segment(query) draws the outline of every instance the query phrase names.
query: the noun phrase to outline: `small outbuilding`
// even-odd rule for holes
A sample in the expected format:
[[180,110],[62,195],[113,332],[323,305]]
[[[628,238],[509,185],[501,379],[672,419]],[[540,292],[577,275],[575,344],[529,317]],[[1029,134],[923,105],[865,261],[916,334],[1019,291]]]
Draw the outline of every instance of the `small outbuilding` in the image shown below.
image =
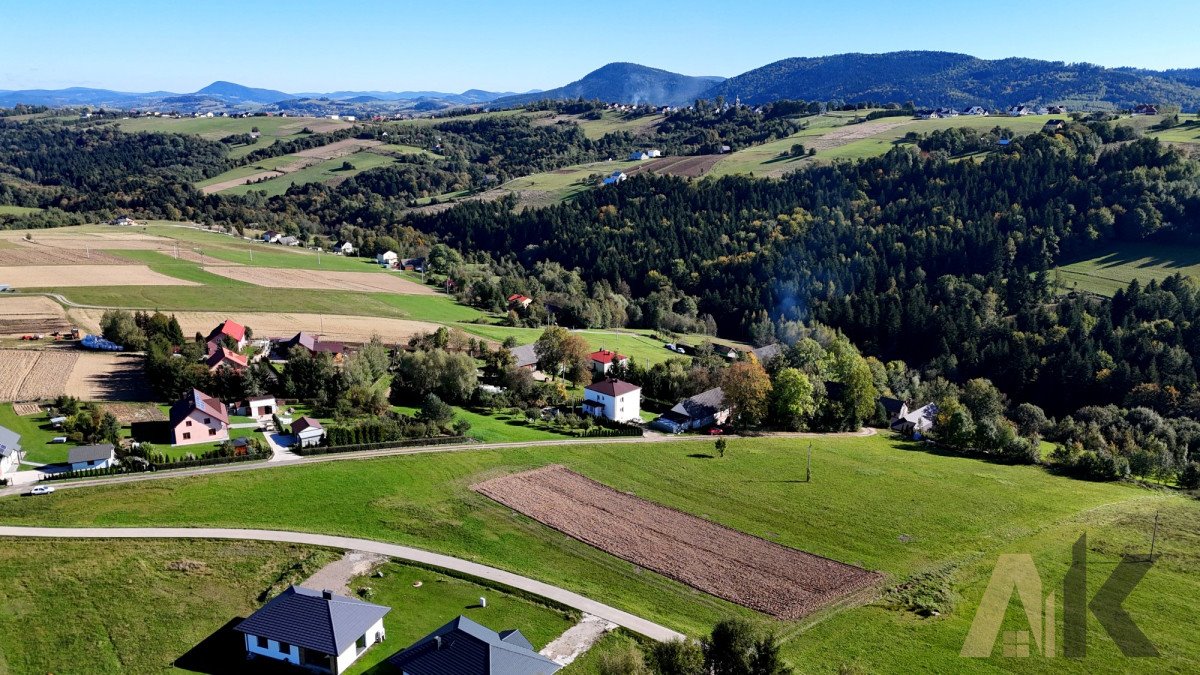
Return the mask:
[[302,417],[292,422],[291,427],[292,434],[296,437],[298,444],[302,447],[308,447],[320,445],[324,438],[326,433],[319,421],[310,417]]
[[89,469],[102,469],[111,467],[116,463],[115,448],[112,444],[97,444],[74,447],[68,452],[68,461],[71,471],[77,471]]

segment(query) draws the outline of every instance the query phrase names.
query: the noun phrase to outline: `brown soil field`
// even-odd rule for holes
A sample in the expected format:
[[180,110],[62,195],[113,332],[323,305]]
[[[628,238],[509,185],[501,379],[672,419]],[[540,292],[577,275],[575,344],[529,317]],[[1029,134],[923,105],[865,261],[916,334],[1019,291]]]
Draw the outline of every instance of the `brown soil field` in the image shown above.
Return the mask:
[[[405,343],[414,335],[431,332],[439,328],[440,324],[411,320],[340,315],[328,315],[305,313],[241,313],[227,314],[216,312],[177,311],[169,313],[177,318],[185,335],[192,335],[198,331],[206,334],[223,321],[230,319],[251,327],[256,338],[291,337],[301,330],[321,335],[326,341],[367,342],[376,334],[387,344]],[[80,326],[97,333],[104,309],[71,309],[70,315]]]
[[0,337],[18,337],[26,334],[41,333],[47,335],[53,332],[69,330],[71,326],[62,307],[48,298],[37,296],[28,297],[17,296],[13,297],[0,297]]
[[666,157],[654,159],[625,172],[629,176],[644,172],[650,172],[662,175],[669,175],[685,177],[700,177],[709,171],[722,156],[714,154],[710,155]]
[[385,292],[414,295],[432,295],[435,291],[430,287],[384,272],[353,272],[237,267],[204,267],[207,272],[259,286],[274,288],[302,288],[326,290],[342,290],[366,292]]
[[910,118],[892,118],[887,121],[868,124],[854,124],[837,127],[817,138],[805,141],[805,148],[813,148],[819,151],[839,147],[848,143],[881,134],[896,128],[908,125],[915,121]]
[[265,179],[274,178],[285,174],[281,171],[265,171],[238,178],[232,179],[205,186],[201,188],[202,193],[207,194],[212,194],[220,191]]
[[798,619],[832,603],[877,585],[882,577],[876,573],[767,541],[615,490],[562,467],[556,465],[493,479],[474,485],[472,489],[561,532],[618,557],[734,603],[784,619]]
[[30,401],[57,396],[65,392],[67,382],[80,356],[79,352],[62,349],[44,350],[25,350],[0,350],[0,401]]
[[130,424],[134,422],[155,421],[167,421],[167,416],[158,406],[148,403],[106,403],[101,406],[103,410],[111,413],[123,424]]
[[49,230],[32,232],[32,241],[26,240],[23,232],[13,231],[0,232],[0,239],[17,244],[23,247],[57,252],[65,249],[80,250],[89,249],[93,251],[108,249],[135,250],[155,249],[173,244],[171,239],[126,229],[115,229],[111,232],[90,232],[86,233],[68,229],[64,231]]
[[381,145],[382,141],[370,139],[356,139],[352,138],[305,150],[294,153],[296,157],[313,158],[327,160],[350,155],[362,149]]
[[65,393],[84,400],[105,401],[145,401],[152,396],[144,377],[141,355],[132,353],[93,352],[79,351],[77,360],[65,384]]
[[31,265],[11,267],[0,266],[0,282],[18,288],[77,287],[101,286],[196,286],[201,284],[164,275],[153,271],[147,265],[130,265],[61,264],[57,265]]
[[79,265],[98,266],[129,265],[132,261],[98,250],[70,249],[58,249],[51,246],[35,247],[18,246],[13,248],[0,249],[0,267],[47,266]]

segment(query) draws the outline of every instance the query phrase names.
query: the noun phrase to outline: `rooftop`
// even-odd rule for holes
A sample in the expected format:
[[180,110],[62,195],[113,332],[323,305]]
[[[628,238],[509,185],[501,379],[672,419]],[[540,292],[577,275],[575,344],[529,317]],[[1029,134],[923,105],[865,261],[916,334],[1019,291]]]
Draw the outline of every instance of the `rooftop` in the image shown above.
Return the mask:
[[68,463],[76,463],[109,459],[112,457],[115,449],[112,444],[98,444],[94,445],[79,446],[71,449],[68,454]]
[[534,651],[532,644],[517,630],[494,631],[464,616],[459,616],[388,660],[397,671],[412,675],[551,675],[562,667]]
[[631,383],[619,379],[608,378],[587,386],[585,389],[591,391],[601,394],[616,397],[636,391],[640,391],[640,387]]
[[237,631],[300,646],[326,654],[340,654],[390,611],[389,607],[374,604],[324,591],[317,591],[295,586],[291,586],[235,627]]

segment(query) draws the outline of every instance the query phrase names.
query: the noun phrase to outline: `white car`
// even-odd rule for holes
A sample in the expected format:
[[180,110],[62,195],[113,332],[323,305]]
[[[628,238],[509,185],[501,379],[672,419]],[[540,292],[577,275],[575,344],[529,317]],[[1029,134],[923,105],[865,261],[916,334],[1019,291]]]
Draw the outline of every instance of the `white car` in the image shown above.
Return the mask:
[[32,495],[41,495],[50,494],[56,491],[53,486],[47,486],[39,485],[32,488],[29,494]]

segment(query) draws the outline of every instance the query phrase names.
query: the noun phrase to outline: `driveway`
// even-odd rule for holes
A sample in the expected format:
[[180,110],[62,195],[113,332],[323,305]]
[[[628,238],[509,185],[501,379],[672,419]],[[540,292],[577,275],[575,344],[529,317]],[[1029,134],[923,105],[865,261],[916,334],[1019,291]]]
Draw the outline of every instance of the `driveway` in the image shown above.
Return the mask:
[[269,462],[278,462],[295,461],[301,459],[301,456],[296,454],[289,449],[295,441],[294,435],[275,432],[264,432],[264,436],[272,451],[272,457],[267,460]]
[[410,547],[369,540],[327,535],[284,531],[218,528],[65,528],[0,526],[0,537],[60,538],[122,538],[155,539],[174,538],[269,541],[326,547],[351,551],[362,551],[446,569],[525,591],[605,620],[657,641],[684,639],[683,635],[668,628],[562,588],[486,565]]

